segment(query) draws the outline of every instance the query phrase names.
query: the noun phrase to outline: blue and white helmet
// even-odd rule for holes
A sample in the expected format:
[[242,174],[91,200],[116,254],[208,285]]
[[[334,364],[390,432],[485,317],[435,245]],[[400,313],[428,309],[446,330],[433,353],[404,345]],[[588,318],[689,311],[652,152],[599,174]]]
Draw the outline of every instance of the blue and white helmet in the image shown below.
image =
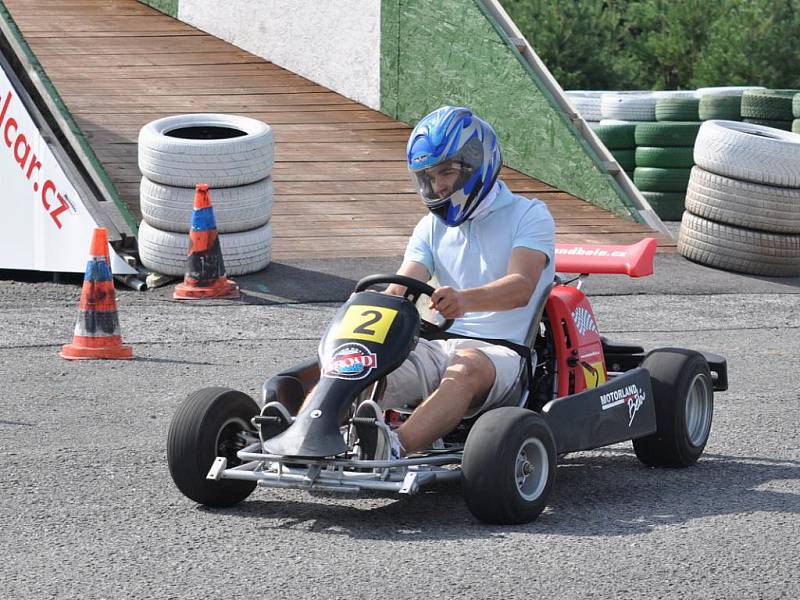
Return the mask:
[[490,125],[473,114],[468,108],[445,106],[434,111],[419,121],[411,133],[407,146],[407,163],[417,189],[426,207],[449,226],[458,226],[470,217],[495,184],[502,165],[502,159],[495,132]]

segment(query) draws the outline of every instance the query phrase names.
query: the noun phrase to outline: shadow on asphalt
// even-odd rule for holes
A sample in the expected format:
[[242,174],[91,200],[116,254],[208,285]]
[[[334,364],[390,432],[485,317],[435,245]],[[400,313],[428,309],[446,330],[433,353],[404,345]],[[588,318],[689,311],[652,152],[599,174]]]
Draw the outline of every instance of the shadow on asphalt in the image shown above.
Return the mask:
[[458,484],[439,484],[416,496],[406,497],[369,495],[343,501],[335,497],[302,496],[310,500],[264,500],[265,490],[256,490],[249,499],[233,509],[198,509],[251,520],[250,526],[264,530],[295,530],[328,535],[344,535],[352,538],[403,541],[487,538],[515,532],[539,533],[549,535],[599,537],[638,535],[663,526],[685,526],[695,519],[730,514],[747,514],[753,512],[800,513],[796,493],[777,491],[783,481],[800,479],[800,461],[777,461],[769,458],[705,455],[697,465],[687,469],[653,469],[642,466],[631,451],[607,448],[602,454],[568,455],[559,462],[558,474],[546,511],[533,523],[521,526],[492,526],[481,524],[468,512]]

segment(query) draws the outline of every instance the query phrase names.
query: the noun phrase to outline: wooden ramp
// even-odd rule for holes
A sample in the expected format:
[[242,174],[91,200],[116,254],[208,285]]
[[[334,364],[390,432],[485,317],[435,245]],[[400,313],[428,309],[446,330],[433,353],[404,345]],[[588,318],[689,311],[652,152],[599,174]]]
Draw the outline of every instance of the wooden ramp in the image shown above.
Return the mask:
[[[136,139],[141,126],[166,115],[196,112],[219,112],[250,116],[272,125],[275,135],[273,259],[387,256],[401,255],[412,228],[425,211],[414,192],[403,158],[410,127],[132,0],[3,0],[25,37],[96,153],[129,210],[140,220]],[[675,241],[642,225],[630,222],[507,167],[501,175],[514,192],[546,201],[557,223],[557,242],[632,243],[646,236],[658,237],[660,251],[674,252]]]

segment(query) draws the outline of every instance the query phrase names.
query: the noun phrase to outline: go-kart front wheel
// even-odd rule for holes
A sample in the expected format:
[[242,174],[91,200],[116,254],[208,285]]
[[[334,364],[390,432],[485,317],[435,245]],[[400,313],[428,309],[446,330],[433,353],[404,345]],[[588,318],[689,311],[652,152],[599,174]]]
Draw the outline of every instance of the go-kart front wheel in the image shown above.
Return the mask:
[[686,467],[695,463],[701,455],[709,437],[713,413],[713,384],[708,364],[702,355],[694,351],[676,348],[666,348],[651,351],[642,364],[650,373],[656,411],[657,432],[649,436],[633,440],[633,446],[638,459],[647,466],[662,467]]
[[249,395],[225,387],[209,387],[192,393],[179,406],[170,424],[167,446],[167,456],[170,472],[177,487],[185,496],[201,504],[216,507],[232,506],[245,499],[256,486],[256,482],[236,480],[207,480],[206,476],[216,457],[221,456],[227,458],[229,468],[241,464],[236,453],[247,445],[259,439],[249,420],[258,413],[258,405]]
[[518,407],[504,407],[488,411],[479,418],[469,433],[465,446],[462,465],[462,489],[468,508],[479,520],[493,524],[520,524],[534,521],[544,508],[555,479],[556,467],[556,446],[551,430],[540,414]]

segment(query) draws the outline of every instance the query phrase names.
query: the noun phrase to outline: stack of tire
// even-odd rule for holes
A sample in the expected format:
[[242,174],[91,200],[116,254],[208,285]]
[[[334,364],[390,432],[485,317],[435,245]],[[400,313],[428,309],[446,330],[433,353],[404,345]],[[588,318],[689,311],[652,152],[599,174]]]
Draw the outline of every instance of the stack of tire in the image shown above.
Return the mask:
[[632,178],[635,165],[635,150],[636,150],[634,133],[636,124],[620,121],[615,121],[607,120],[605,122],[591,125],[594,132],[607,148],[623,170]]
[[741,110],[742,120],[746,122],[787,131],[792,131],[793,109],[793,100],[799,90],[768,90],[749,90],[744,92],[741,99]]
[[247,117],[219,114],[192,114],[166,117],[149,123],[140,130],[138,141],[138,162],[142,177],[140,187],[140,205],[143,218],[139,228],[138,244],[141,263],[148,269],[166,275],[182,276],[185,271],[192,217],[195,186],[199,183],[208,184],[226,270],[228,275],[241,275],[264,269],[271,261],[272,239],[271,219],[273,190],[271,175],[274,161],[273,132],[267,124]]
[[680,92],[657,96],[655,111],[656,123],[637,123],[635,131],[636,143],[634,181],[635,185],[662,220],[679,220],[683,212],[685,196],[693,161],[693,149],[696,136],[700,126],[698,113],[699,101],[694,92]]
[[578,90],[574,91],[567,91],[565,94],[573,105],[576,110],[587,123],[593,124],[601,121],[601,95],[605,92],[595,91],[587,91]]
[[695,146],[694,158],[696,165],[692,170],[686,197],[686,211],[683,216],[678,241],[678,251],[690,260],[713,267],[762,276],[800,276],[800,135],[754,124],[729,121],[707,121],[701,127]]

